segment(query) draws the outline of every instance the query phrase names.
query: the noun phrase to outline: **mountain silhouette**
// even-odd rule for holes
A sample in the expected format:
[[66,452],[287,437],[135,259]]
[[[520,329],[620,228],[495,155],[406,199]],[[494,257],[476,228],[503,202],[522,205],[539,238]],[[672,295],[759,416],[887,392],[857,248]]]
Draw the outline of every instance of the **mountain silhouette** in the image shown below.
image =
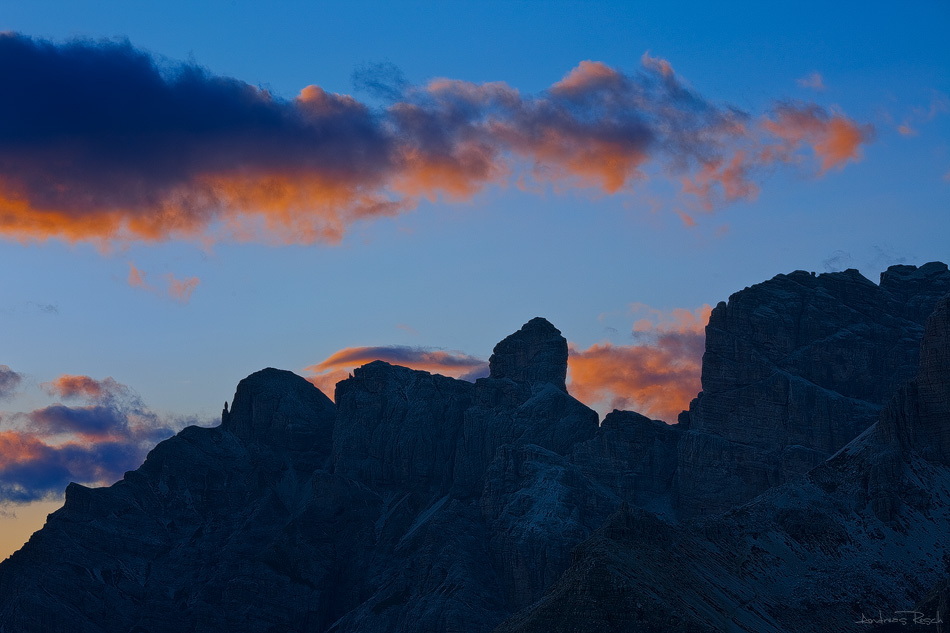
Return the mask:
[[820,275],[797,271],[742,290],[714,308],[707,328],[701,392],[674,426],[623,410],[599,417],[566,391],[568,343],[554,325],[537,317],[494,347],[489,376],[472,383],[375,361],[338,384],[333,401],[300,376],[269,368],[242,379],[217,428],[189,427],[154,448],[142,466],[106,489],[69,484],[64,504],[22,548],[0,564],[0,632],[154,633],[167,631],[374,632],[767,631],[869,630],[862,618],[945,603],[950,553],[950,278],[945,263],[890,267],[876,285],[852,270]]

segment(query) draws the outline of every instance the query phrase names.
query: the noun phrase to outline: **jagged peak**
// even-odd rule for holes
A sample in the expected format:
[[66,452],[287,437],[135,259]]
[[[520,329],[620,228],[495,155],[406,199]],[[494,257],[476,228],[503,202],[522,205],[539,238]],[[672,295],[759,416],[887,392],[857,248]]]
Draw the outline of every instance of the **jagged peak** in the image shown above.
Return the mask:
[[566,382],[568,350],[566,339],[562,336],[560,331],[544,318],[536,317],[524,324],[521,329],[505,338],[496,345],[489,360],[490,378],[507,378],[519,383],[536,384],[551,383],[560,389],[566,391]]

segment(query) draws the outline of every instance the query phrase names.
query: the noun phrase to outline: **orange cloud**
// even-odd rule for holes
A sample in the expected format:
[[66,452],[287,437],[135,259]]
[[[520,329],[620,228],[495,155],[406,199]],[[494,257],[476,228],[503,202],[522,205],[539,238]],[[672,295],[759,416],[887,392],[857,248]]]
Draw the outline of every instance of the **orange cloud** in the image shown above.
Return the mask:
[[673,333],[684,334],[704,334],[712,309],[711,305],[705,304],[692,310],[683,308],[677,308],[667,311],[660,310],[641,303],[630,304],[629,313],[633,315],[644,315],[634,325],[633,330],[634,334],[648,334],[652,333],[661,334]]
[[671,311],[657,310],[643,304],[632,304],[631,313],[642,316],[633,325],[634,336],[644,342],[631,345],[596,344],[586,349],[570,346],[568,389],[576,398],[595,408],[636,410],[647,415],[673,423],[701,388],[701,365],[704,348],[705,328],[712,308],[707,304],[693,310],[677,308]]
[[680,210],[676,210],[677,213],[686,228],[692,228],[696,226],[696,222],[694,218],[688,214]]
[[[514,181],[527,190],[537,189],[525,177],[559,192],[579,186],[614,195],[646,180],[646,171],[684,183],[684,192],[707,203],[756,197],[755,168],[774,161],[797,162],[809,149],[825,171],[858,159],[871,131],[840,114],[830,115],[814,104],[780,104],[762,125],[749,126],[752,117],[736,108],[714,104],[680,82],[669,61],[644,53],[639,71],[629,74],[595,61],[583,61],[543,93],[525,96],[506,84],[437,79],[423,86],[381,86],[391,105],[377,111],[352,98],[309,85],[288,101],[235,79],[214,76],[192,64],[162,69],[149,55],[124,44],[83,42],[58,45],[10,33],[0,34],[0,59],[15,59],[18,63],[0,64],[0,119],[17,122],[0,136],[0,236],[21,241],[56,239],[93,242],[103,249],[114,243],[184,239],[208,243],[221,240],[311,244],[339,242],[354,223],[398,215],[416,207],[421,199],[469,200],[487,187]],[[170,295],[185,301],[196,284],[169,280]],[[144,272],[130,267],[129,284],[147,289]]]
[[832,168],[841,168],[849,161],[858,161],[861,157],[860,149],[862,144],[867,143],[873,135],[873,128],[869,125],[861,125],[840,114],[830,115],[817,105],[799,104],[784,104],[774,109],[774,118],[766,118],[762,125],[765,130],[782,141],[776,155],[788,160],[803,146],[809,146],[821,162],[821,171],[824,172]]
[[335,390],[336,384],[348,378],[352,375],[351,370],[355,367],[348,369],[339,369],[331,370],[318,374],[306,376],[306,379],[319,389],[333,401],[335,398]]
[[641,63],[645,68],[653,70],[661,74],[663,77],[670,78],[674,77],[674,72],[672,66],[667,60],[650,56],[648,51],[641,56]]
[[132,261],[128,262],[130,269],[129,275],[127,280],[130,287],[141,288],[159,296],[166,296],[180,303],[187,304],[194,290],[200,282],[199,278],[195,276],[180,280],[170,273],[163,275],[166,284],[164,290],[150,284],[146,280],[146,272],[136,267]]
[[601,62],[588,61],[582,61],[573,69],[551,87],[551,92],[557,94],[580,95],[594,88],[615,86],[623,81],[620,73]]
[[897,128],[898,132],[904,136],[917,136],[919,133],[918,128],[924,126],[931,121],[941,115],[950,112],[950,98],[943,94],[935,91],[928,107],[913,107]]
[[31,460],[36,458],[41,454],[44,444],[33,436],[16,431],[0,431],[0,469],[8,465]]
[[451,352],[420,347],[395,346],[365,347],[344,348],[332,354],[320,363],[306,367],[304,371],[309,373],[308,380],[332,398],[336,383],[347,378],[351,370],[364,364],[377,360],[416,369],[469,380],[488,375],[488,363],[481,359],[458,352]]
[[169,287],[168,291],[170,296],[174,299],[182,303],[187,303],[196,286],[200,283],[199,277],[192,277],[182,280],[178,280],[173,275],[168,274]]
[[412,335],[418,335],[418,331],[410,325],[402,323],[398,323],[395,327],[406,332]]
[[151,411],[131,388],[110,378],[97,380],[85,375],[64,374],[40,386],[49,394],[67,399],[76,398],[87,401],[80,406],[69,406],[58,403],[30,411],[8,414],[4,422],[12,422],[13,429],[0,431],[0,504],[23,503],[60,495],[70,481],[96,485],[110,484],[121,478],[123,473],[140,465],[149,449],[187,425],[211,421],[167,417]]
[[149,288],[150,286],[145,282],[144,273],[135,266],[133,262],[128,262],[130,269],[128,277],[128,284],[132,287]]
[[717,195],[716,191],[721,191],[726,201],[733,201],[739,199],[755,200],[759,192],[759,188],[751,179],[750,173],[754,166],[754,161],[747,159],[745,151],[737,151],[727,162],[724,158],[716,158],[706,161],[699,170],[690,177],[684,178],[682,183],[684,192],[698,197],[703,203],[704,207],[707,211],[712,209]]
[[673,423],[701,388],[701,364],[703,336],[696,334],[668,334],[660,336],[654,344],[630,345],[596,344],[586,349],[571,347],[568,360],[569,370],[568,390],[578,399],[596,408],[598,403],[606,403],[608,409],[622,409],[635,410],[649,416]]
[[41,385],[43,389],[52,395],[56,395],[63,398],[82,398],[96,400],[117,392],[122,386],[110,377],[98,381],[86,375],[75,375],[63,374],[54,380]]
[[[672,422],[700,389],[701,361],[704,348],[705,327],[711,311],[709,304],[692,309],[659,310],[643,304],[632,304],[629,314],[638,317],[631,332],[640,342],[634,345],[600,344],[582,350],[570,344],[568,390],[577,398],[590,406],[632,409]],[[318,363],[305,368],[310,382],[332,398],[337,383],[349,377],[354,368],[375,360],[469,380],[488,375],[488,362],[462,353],[408,346],[345,347]]]

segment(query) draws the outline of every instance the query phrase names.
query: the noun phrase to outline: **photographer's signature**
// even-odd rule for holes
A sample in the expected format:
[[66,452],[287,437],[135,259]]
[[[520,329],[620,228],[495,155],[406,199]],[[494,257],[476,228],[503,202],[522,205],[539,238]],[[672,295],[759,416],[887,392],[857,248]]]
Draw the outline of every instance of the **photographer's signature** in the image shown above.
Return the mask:
[[939,610],[934,617],[930,617],[921,612],[908,610],[894,611],[892,616],[884,616],[880,610],[877,617],[868,617],[862,613],[861,618],[854,623],[859,624],[872,624],[876,625],[891,624],[897,624],[905,626],[909,624],[924,626],[943,624]]

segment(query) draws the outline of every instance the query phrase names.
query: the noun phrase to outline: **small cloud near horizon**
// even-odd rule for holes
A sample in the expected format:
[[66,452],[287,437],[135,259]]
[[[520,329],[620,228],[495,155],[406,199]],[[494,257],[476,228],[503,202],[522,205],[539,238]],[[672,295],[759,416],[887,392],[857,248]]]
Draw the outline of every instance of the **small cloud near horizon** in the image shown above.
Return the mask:
[[[606,342],[583,349],[569,343],[567,388],[573,396],[602,413],[614,408],[631,409],[672,423],[700,389],[701,360],[704,351],[705,329],[711,310],[709,304],[693,309],[658,310],[642,304],[631,304],[628,314],[636,319],[630,332],[635,344],[622,345]],[[342,348],[319,363],[305,368],[307,379],[332,399],[337,382],[347,379],[355,368],[376,360],[471,381],[488,375],[488,361],[459,352],[452,352],[422,347],[394,346]]]
[[680,308],[668,311],[658,310],[639,303],[631,305],[631,315],[637,317],[631,332],[636,344],[620,345],[607,342],[593,345],[585,349],[570,345],[568,390],[577,398],[589,406],[605,412],[614,409],[634,410],[645,415],[673,423],[701,389],[701,366],[705,343],[705,327],[712,309],[708,304],[692,310]]
[[319,363],[307,367],[303,370],[308,373],[307,379],[333,400],[336,383],[349,377],[353,369],[376,360],[407,367],[413,369],[437,373],[469,381],[488,375],[488,361],[459,352],[429,348],[392,345],[388,346],[355,347],[338,350]]
[[836,250],[827,258],[823,262],[823,266],[826,272],[840,272],[853,267],[854,263],[854,260],[850,253],[842,250]]

